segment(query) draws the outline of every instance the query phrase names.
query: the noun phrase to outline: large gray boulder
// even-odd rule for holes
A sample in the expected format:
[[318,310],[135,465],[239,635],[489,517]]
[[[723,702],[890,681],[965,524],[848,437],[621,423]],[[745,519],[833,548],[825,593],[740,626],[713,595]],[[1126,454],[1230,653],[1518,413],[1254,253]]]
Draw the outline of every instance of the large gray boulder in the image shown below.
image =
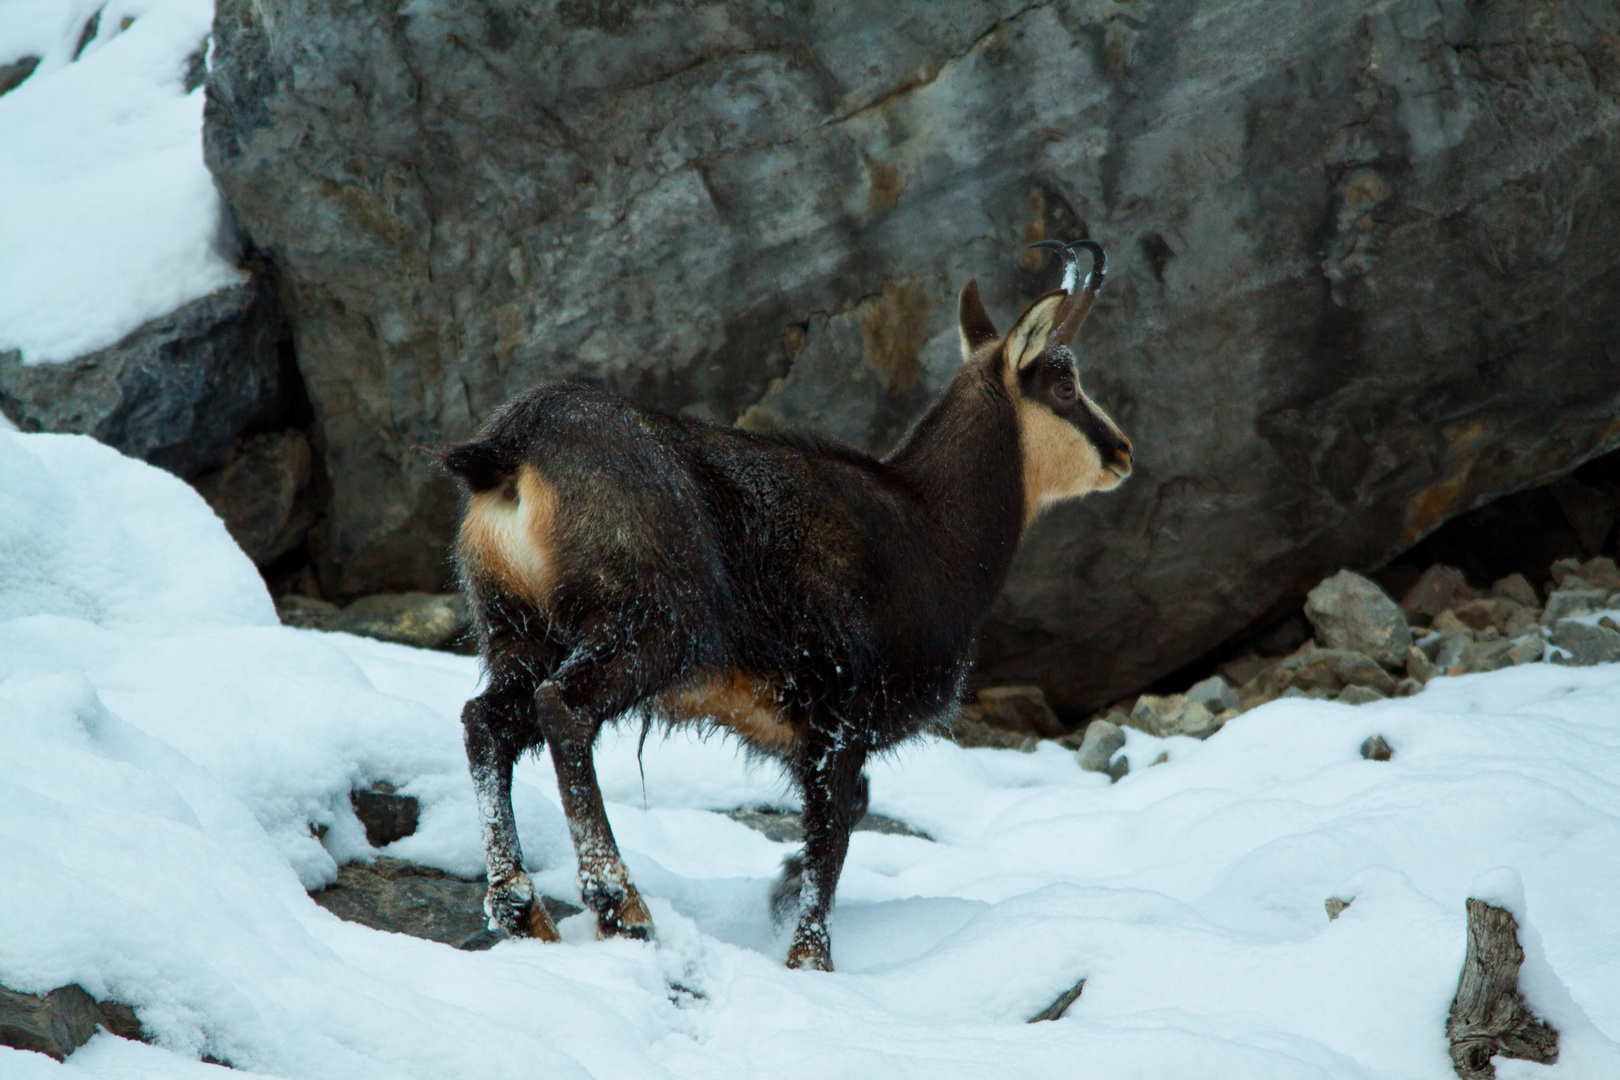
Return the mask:
[[284,383],[278,348],[282,331],[274,297],[264,277],[251,275],[240,284],[214,291],[136,329],[112,346],[64,363],[25,365],[16,351],[0,352],[0,410],[23,430],[84,434],[190,480],[224,462],[234,441],[245,431],[277,423],[288,410],[293,388]]
[[465,437],[508,396],[544,378],[595,379],[651,403],[724,422],[807,423],[882,450],[950,369],[955,290],[976,275],[1002,325],[1056,274],[1022,248],[1035,238],[1094,236],[1110,249],[1113,274],[1080,344],[1087,386],[1137,443],[1137,474],[1119,492],[1058,509],[1037,526],[984,630],[980,662],[991,682],[1037,682],[1069,716],[1143,686],[1250,625],[1292,607],[1326,572],[1378,565],[1451,516],[1620,445],[1620,324],[1620,58],[1620,8],[1512,0],[1242,0],[834,4],[434,2],[397,7],[314,0],[218,0],[205,138],[207,160],[255,246],[267,254],[291,320],[331,492],[313,549],[329,593],[444,587],[456,496],[416,447]]

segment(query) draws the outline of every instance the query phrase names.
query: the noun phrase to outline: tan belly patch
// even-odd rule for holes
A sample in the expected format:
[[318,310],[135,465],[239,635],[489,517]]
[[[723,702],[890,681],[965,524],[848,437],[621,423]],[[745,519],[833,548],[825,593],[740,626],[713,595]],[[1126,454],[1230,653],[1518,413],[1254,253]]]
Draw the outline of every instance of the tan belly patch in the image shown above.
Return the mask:
[[473,495],[460,529],[460,543],[463,555],[492,576],[504,588],[535,602],[543,601],[556,576],[553,532],[557,507],[557,490],[526,463],[506,485]]
[[785,751],[794,745],[797,736],[783,718],[781,704],[772,688],[762,680],[735,671],[710,677],[692,687],[673,692],[666,700],[665,709],[674,719],[684,721],[710,721],[733,731],[750,744],[769,751]]

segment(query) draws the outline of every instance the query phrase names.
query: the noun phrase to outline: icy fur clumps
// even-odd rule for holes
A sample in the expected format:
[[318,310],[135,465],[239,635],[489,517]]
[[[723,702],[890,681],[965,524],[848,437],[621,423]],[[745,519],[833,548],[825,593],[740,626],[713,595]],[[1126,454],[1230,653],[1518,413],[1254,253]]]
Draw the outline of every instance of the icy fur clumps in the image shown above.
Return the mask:
[[[43,58],[28,80],[0,98],[0,333],[0,351],[20,350],[25,363],[61,362],[112,344],[143,323],[242,278],[219,241],[221,204],[201,154],[202,87],[186,92],[185,81],[211,30],[212,0],[14,0],[0,6],[0,65],[34,54]],[[98,30],[74,59],[84,28],[99,9]]]

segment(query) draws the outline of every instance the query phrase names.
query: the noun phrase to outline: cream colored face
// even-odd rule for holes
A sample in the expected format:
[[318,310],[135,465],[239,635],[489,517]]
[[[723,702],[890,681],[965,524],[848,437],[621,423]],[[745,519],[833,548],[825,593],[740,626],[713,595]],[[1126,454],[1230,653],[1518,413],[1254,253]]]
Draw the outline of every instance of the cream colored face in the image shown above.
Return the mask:
[[1080,388],[1073,356],[1067,346],[1048,343],[1065,295],[1060,293],[1044,297],[1031,306],[1005,340],[1003,378],[1018,410],[1023,460],[1026,527],[1044,508],[1056,502],[1118,487],[1132,470],[1132,446],[1118,427]]

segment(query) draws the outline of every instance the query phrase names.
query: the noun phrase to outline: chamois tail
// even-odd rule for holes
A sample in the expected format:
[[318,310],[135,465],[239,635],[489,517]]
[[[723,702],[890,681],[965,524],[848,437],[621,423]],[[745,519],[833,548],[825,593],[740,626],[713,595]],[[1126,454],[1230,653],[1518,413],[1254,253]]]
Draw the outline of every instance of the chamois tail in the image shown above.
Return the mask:
[[517,471],[519,462],[493,442],[471,442],[453,446],[441,452],[439,458],[441,464],[461,479],[473,493],[489,490],[501,485]]

